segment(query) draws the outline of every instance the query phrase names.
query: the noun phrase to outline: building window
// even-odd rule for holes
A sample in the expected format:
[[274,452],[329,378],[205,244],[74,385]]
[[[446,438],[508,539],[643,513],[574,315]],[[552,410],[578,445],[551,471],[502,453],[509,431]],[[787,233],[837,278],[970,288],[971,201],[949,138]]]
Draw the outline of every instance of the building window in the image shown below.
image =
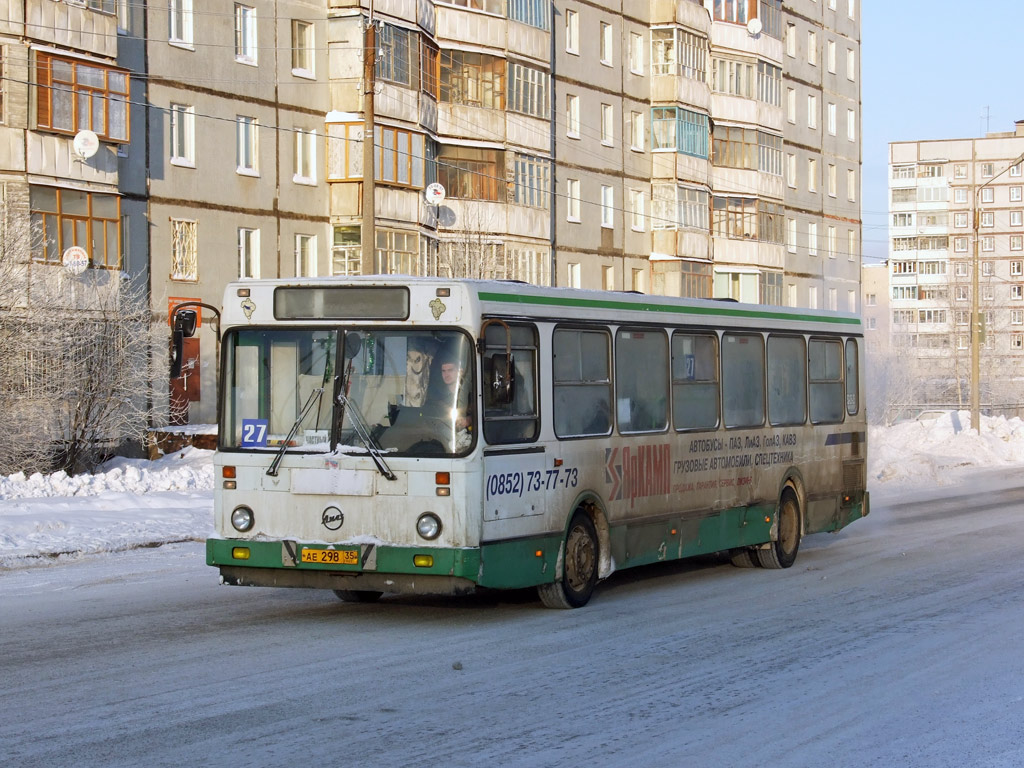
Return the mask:
[[416,188],[421,188],[425,185],[424,166],[425,140],[422,134],[389,127],[379,126],[375,130],[376,140],[376,164],[375,175],[377,180],[383,183]]
[[630,135],[631,149],[635,151],[644,151],[645,147],[645,130],[644,126],[643,113],[639,112],[631,112],[630,125]]
[[847,109],[847,136],[849,141],[856,141],[856,112],[851,109]]
[[954,202],[959,203],[967,203],[967,190],[964,188],[954,188]]
[[293,181],[302,184],[316,184],[316,143],[317,133],[313,130],[296,129],[294,133],[295,141],[295,169]]
[[829,226],[827,230],[827,250],[829,258],[835,258],[837,253],[837,229],[833,226]]
[[829,134],[835,136],[837,131],[837,109],[835,103],[829,103],[827,106],[827,129]]
[[712,61],[711,86],[713,91],[750,99],[754,97],[755,77],[754,63],[715,57]]
[[957,237],[953,239],[954,245],[954,251],[959,253],[963,253],[967,252],[967,237]]
[[708,116],[678,107],[654,107],[652,111],[652,150],[672,150],[704,159],[708,159]]
[[601,141],[604,146],[612,146],[614,143],[614,114],[613,107],[608,104],[601,104],[601,122],[600,126],[601,134]]
[[655,183],[652,187],[652,229],[693,229],[707,232],[709,223],[708,194],[705,190],[694,189],[673,184]]
[[193,17],[192,0],[169,0],[168,4],[169,20],[169,32],[168,36],[169,42],[176,43],[187,46],[191,46],[193,42]]
[[644,196],[642,190],[631,189],[629,192],[630,202],[631,227],[633,231],[645,231],[645,225]]
[[857,194],[856,171],[853,169],[847,169],[847,199],[851,202],[855,202],[857,198]]
[[361,274],[361,235],[359,226],[335,226],[333,230],[333,243],[331,257],[331,274],[343,276]]
[[1016,227],[1022,226],[1022,211],[1018,210],[1010,211],[1010,225]]
[[808,182],[807,186],[809,192],[817,192],[818,184],[817,159],[813,158],[808,158]]
[[255,8],[236,3],[234,7],[235,42],[235,60],[242,63],[251,64],[257,64],[257,20]]
[[827,68],[829,72],[834,74],[836,71],[836,43],[832,40],[828,40],[826,45],[827,53]]
[[603,65],[612,66],[613,50],[613,30],[612,25],[602,22],[600,24],[600,61]]
[[[421,267],[420,252],[420,242],[418,233],[377,228],[375,232],[375,256],[378,267],[384,274],[424,275],[426,271]],[[466,253],[458,254],[463,258],[453,258],[450,249],[447,257],[438,256],[451,267],[457,265],[470,269]],[[455,243],[446,243],[449,249],[455,247]],[[485,253],[481,252],[473,255],[483,257]],[[483,246],[479,251],[486,251]],[[467,242],[466,249],[470,247]]]
[[170,219],[171,249],[171,268],[170,279],[180,281],[198,281],[198,255],[197,222],[192,220]]
[[551,4],[546,0],[508,0],[508,15],[509,19],[546,31],[550,28],[550,18]]
[[795,253],[797,249],[796,241],[797,237],[796,230],[796,220],[790,217],[786,222],[786,226],[787,230],[786,235],[786,240],[787,250],[792,253]]
[[1018,163],[1009,169],[1009,175],[1012,177],[1020,177],[1022,174],[1022,167],[1021,163]]
[[1020,284],[1012,284],[1011,287],[1010,299],[1015,301],[1024,300],[1024,285]]
[[757,64],[757,74],[758,100],[773,106],[781,106],[781,85],[782,79],[781,68],[759,60]]
[[980,193],[981,203],[990,203],[994,202],[994,189],[991,187],[986,187],[981,189]]
[[469,147],[441,145],[437,160],[438,169],[437,173],[438,181],[443,185],[449,196],[455,199],[467,199],[491,201],[497,201],[504,198],[499,197],[499,187],[504,192],[504,152],[497,150]]
[[1018,186],[1013,186],[1009,188],[1009,198],[1011,202],[1020,202],[1022,199],[1022,187]]
[[436,0],[439,2],[450,5],[478,10],[497,15],[505,16],[506,10],[506,0]]
[[579,15],[577,11],[571,10],[565,10],[565,50],[569,53],[579,55]]
[[464,105],[500,110],[505,109],[505,59],[484,54],[455,50],[443,52],[441,58],[441,102]]
[[815,94],[809,94],[807,97],[807,127],[813,129],[817,129],[818,123],[817,98]]
[[982,251],[991,252],[995,250],[994,245],[994,237],[990,236],[981,237]]
[[572,138],[580,138],[580,121],[579,96],[568,94],[566,98],[566,136]]
[[789,123],[795,124],[797,111],[796,106],[796,93],[795,89],[789,88],[787,90],[787,102],[786,106],[787,114],[787,119]]
[[195,161],[194,143],[195,131],[195,114],[194,107],[178,104],[171,104],[169,110],[169,121],[171,164],[194,167]]
[[292,74],[311,78],[315,76],[314,65],[315,44],[314,37],[314,26],[312,22],[297,20],[292,20]]
[[571,222],[580,222],[580,181],[577,179],[567,179],[567,220]]
[[601,185],[601,226],[605,228],[614,228],[614,191],[613,187],[606,185]]
[[236,171],[241,174],[248,175],[258,175],[257,159],[258,155],[258,121],[255,117],[241,116],[236,116]]
[[635,33],[630,33],[630,40],[629,60],[630,70],[633,74],[642,75],[644,71],[643,63],[645,58],[644,53],[643,36]]
[[954,228],[966,228],[968,224],[968,216],[967,212],[955,212],[953,217],[954,219]]
[[846,76],[848,80],[852,82],[856,80],[856,54],[854,49],[847,49]]
[[1022,267],[1024,267],[1024,262],[1018,260],[1014,260],[1010,262],[1010,274],[1014,276],[1019,276],[1023,274]]
[[1022,242],[1024,242],[1024,238],[1019,235],[1010,235],[1010,251],[1018,251],[1022,250]]
[[259,229],[238,228],[239,278],[260,278],[259,248]]
[[653,29],[651,33],[652,45],[651,57],[652,61],[651,72],[655,75],[665,75],[680,76],[701,82],[705,82],[706,63],[708,48],[708,42],[706,38],[676,27]]
[[982,275],[986,277],[991,277],[993,274],[993,262],[989,261],[982,262]]
[[990,227],[994,226],[994,213],[989,211],[985,212],[981,212],[980,219],[980,225],[983,227]]
[[716,126],[713,133],[712,161],[714,165],[721,167],[731,167],[758,170],[782,177],[782,138],[755,129],[725,126]]
[[129,93],[129,76],[127,71],[53,56],[38,50],[36,64],[37,128],[73,135],[83,129],[93,130],[101,139],[117,142],[129,142],[129,117],[127,108]]
[[602,273],[602,290],[609,291],[614,290],[614,267],[605,265],[601,267]]
[[828,164],[828,195],[831,197],[837,197],[837,167],[833,164]]
[[551,164],[549,160],[524,154],[517,154],[515,158],[515,202],[521,205],[540,208],[547,208],[550,203],[550,186]]
[[810,222],[808,225],[808,254],[815,257],[818,253],[818,240],[817,229],[818,227],[816,222]]
[[436,100],[440,100],[440,52],[436,45],[421,36],[420,41],[420,88],[422,92],[431,96]]
[[578,263],[569,263],[567,266],[567,283],[568,287],[579,288],[581,287],[581,265]]
[[815,31],[809,30],[807,34],[807,62],[813,66],[817,66],[817,36]]
[[1020,334],[1012,334],[1011,341],[1011,347],[1014,349],[1021,349],[1024,345],[1024,335]]
[[714,21],[724,21],[733,23],[746,24],[748,20],[757,17],[757,0],[715,0],[713,12]]
[[967,168],[966,164],[955,164],[954,167],[954,179],[967,179]]
[[[378,28],[377,43],[379,54],[376,61],[375,76],[380,79],[409,87],[413,86],[414,48],[416,41],[415,32],[389,24],[383,24]],[[448,57],[447,51],[442,61]]]
[[789,153],[786,158],[786,176],[787,186],[796,190],[797,185],[796,178],[796,158],[795,154]]
[[509,98],[508,109],[514,111],[540,118],[549,118],[550,106],[549,102],[550,82],[550,74],[535,68],[516,63],[509,62]]
[[787,55],[792,58],[796,58],[796,29],[795,24],[787,23],[785,34],[785,46]]
[[31,244],[33,260],[60,265],[66,249],[74,245],[84,248],[89,254],[90,266],[96,268],[121,269],[121,233],[120,198],[116,196],[55,187],[32,185],[30,189],[30,210],[32,230]]
[[301,234],[295,234],[295,274],[299,277],[317,277],[317,239],[315,235]]
[[[981,164],[981,176],[984,178],[991,178],[994,174],[994,164],[990,162],[986,162]],[[982,190],[983,192],[986,190]]]

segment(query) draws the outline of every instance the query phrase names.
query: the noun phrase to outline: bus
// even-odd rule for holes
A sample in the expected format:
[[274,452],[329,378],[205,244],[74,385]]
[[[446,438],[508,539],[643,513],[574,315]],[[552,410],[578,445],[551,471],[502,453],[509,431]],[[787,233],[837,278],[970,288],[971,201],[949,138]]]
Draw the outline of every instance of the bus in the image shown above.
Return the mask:
[[206,559],[229,585],[327,588],[346,601],[372,602],[384,594],[464,594],[479,589],[535,589],[546,607],[577,608],[587,604],[597,583],[619,569],[720,552],[738,566],[777,569],[792,566],[804,535],[840,529],[868,513],[862,326],[854,314],[731,302],[536,286],[508,281],[366,276],[338,278],[248,280],[227,285],[222,312],[219,445],[215,457],[215,535],[207,541]]

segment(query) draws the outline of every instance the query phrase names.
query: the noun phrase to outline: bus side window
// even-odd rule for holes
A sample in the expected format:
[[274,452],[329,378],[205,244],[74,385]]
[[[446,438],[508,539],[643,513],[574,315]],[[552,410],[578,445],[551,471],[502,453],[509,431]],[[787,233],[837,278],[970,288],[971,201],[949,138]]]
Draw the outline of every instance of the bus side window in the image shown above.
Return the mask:
[[856,339],[847,339],[846,344],[846,406],[848,415],[856,415],[859,411],[859,349]]
[[692,334],[677,332],[672,337],[673,410],[676,430],[715,429],[719,422],[719,397],[717,339],[713,334]]
[[722,361],[723,415],[725,427],[754,427],[764,425],[765,374],[764,345],[760,334],[725,333],[722,338]]
[[611,425],[610,334],[604,330],[569,329],[556,329],[553,334],[552,365],[554,425],[555,434],[559,437],[578,437],[610,434]]
[[842,371],[842,346],[839,340],[811,339],[809,346],[809,370],[810,418],[813,423],[832,422],[842,421],[844,409]]
[[767,340],[767,353],[768,411],[770,425],[775,426],[804,424],[806,417],[806,356],[803,336],[781,336],[772,334]]
[[504,325],[494,324],[485,329],[485,347],[483,363],[484,427],[484,439],[491,444],[503,444],[535,441],[539,433],[539,418],[537,394],[537,342],[536,331],[533,326],[509,325],[513,360],[514,396],[511,402],[505,402],[503,397],[492,397],[491,393],[495,391],[495,374],[505,375],[506,367],[506,331]]
[[668,347],[666,335],[661,330],[647,329],[621,329],[616,333],[615,370],[618,427],[621,433],[651,432],[662,431],[668,426]]

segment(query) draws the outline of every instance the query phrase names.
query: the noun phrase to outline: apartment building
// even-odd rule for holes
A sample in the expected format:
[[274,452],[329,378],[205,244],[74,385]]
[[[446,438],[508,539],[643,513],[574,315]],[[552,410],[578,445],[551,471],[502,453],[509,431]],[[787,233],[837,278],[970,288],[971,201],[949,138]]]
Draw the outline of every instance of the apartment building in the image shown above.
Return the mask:
[[[859,3],[855,0],[326,0],[168,0],[159,4],[124,0],[29,0],[10,4],[10,22],[0,22],[4,71],[0,166],[8,196],[28,200],[32,184],[84,186],[117,202],[109,241],[117,254],[94,257],[91,266],[149,276],[153,314],[162,318],[179,302],[219,305],[225,282],[239,278],[391,273],[489,277],[534,283],[851,310],[859,310],[860,215]],[[88,162],[73,162],[71,145],[78,124],[49,124],[42,89],[26,85],[49,59],[99,62],[112,76],[100,95],[123,112],[124,134],[99,134],[102,151]],[[169,384],[179,421],[213,422],[216,360],[215,313],[202,307],[200,333],[187,343],[184,375]]]
[[1024,392],[1024,381],[1018,372],[1024,354],[1024,122],[1018,120],[1013,131],[989,133],[980,138],[895,142],[889,145],[890,220],[889,225],[889,285],[891,304],[891,342],[920,373],[921,401],[955,405],[968,400],[973,315],[978,325],[981,405],[986,408],[1012,411]]

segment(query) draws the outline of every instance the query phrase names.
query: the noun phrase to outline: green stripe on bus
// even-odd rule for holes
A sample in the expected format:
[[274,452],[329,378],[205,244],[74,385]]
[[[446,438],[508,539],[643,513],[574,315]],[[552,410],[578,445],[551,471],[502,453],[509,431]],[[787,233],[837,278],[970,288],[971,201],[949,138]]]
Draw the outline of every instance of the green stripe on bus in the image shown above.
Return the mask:
[[829,323],[847,325],[860,325],[859,318],[826,315],[811,315],[763,310],[753,310],[723,307],[707,307],[661,304],[644,302],[639,303],[611,300],[523,294],[510,294],[491,292],[480,292],[478,295],[481,301],[489,301],[529,305],[552,306],[633,311],[653,311],[700,316],[716,316]]

